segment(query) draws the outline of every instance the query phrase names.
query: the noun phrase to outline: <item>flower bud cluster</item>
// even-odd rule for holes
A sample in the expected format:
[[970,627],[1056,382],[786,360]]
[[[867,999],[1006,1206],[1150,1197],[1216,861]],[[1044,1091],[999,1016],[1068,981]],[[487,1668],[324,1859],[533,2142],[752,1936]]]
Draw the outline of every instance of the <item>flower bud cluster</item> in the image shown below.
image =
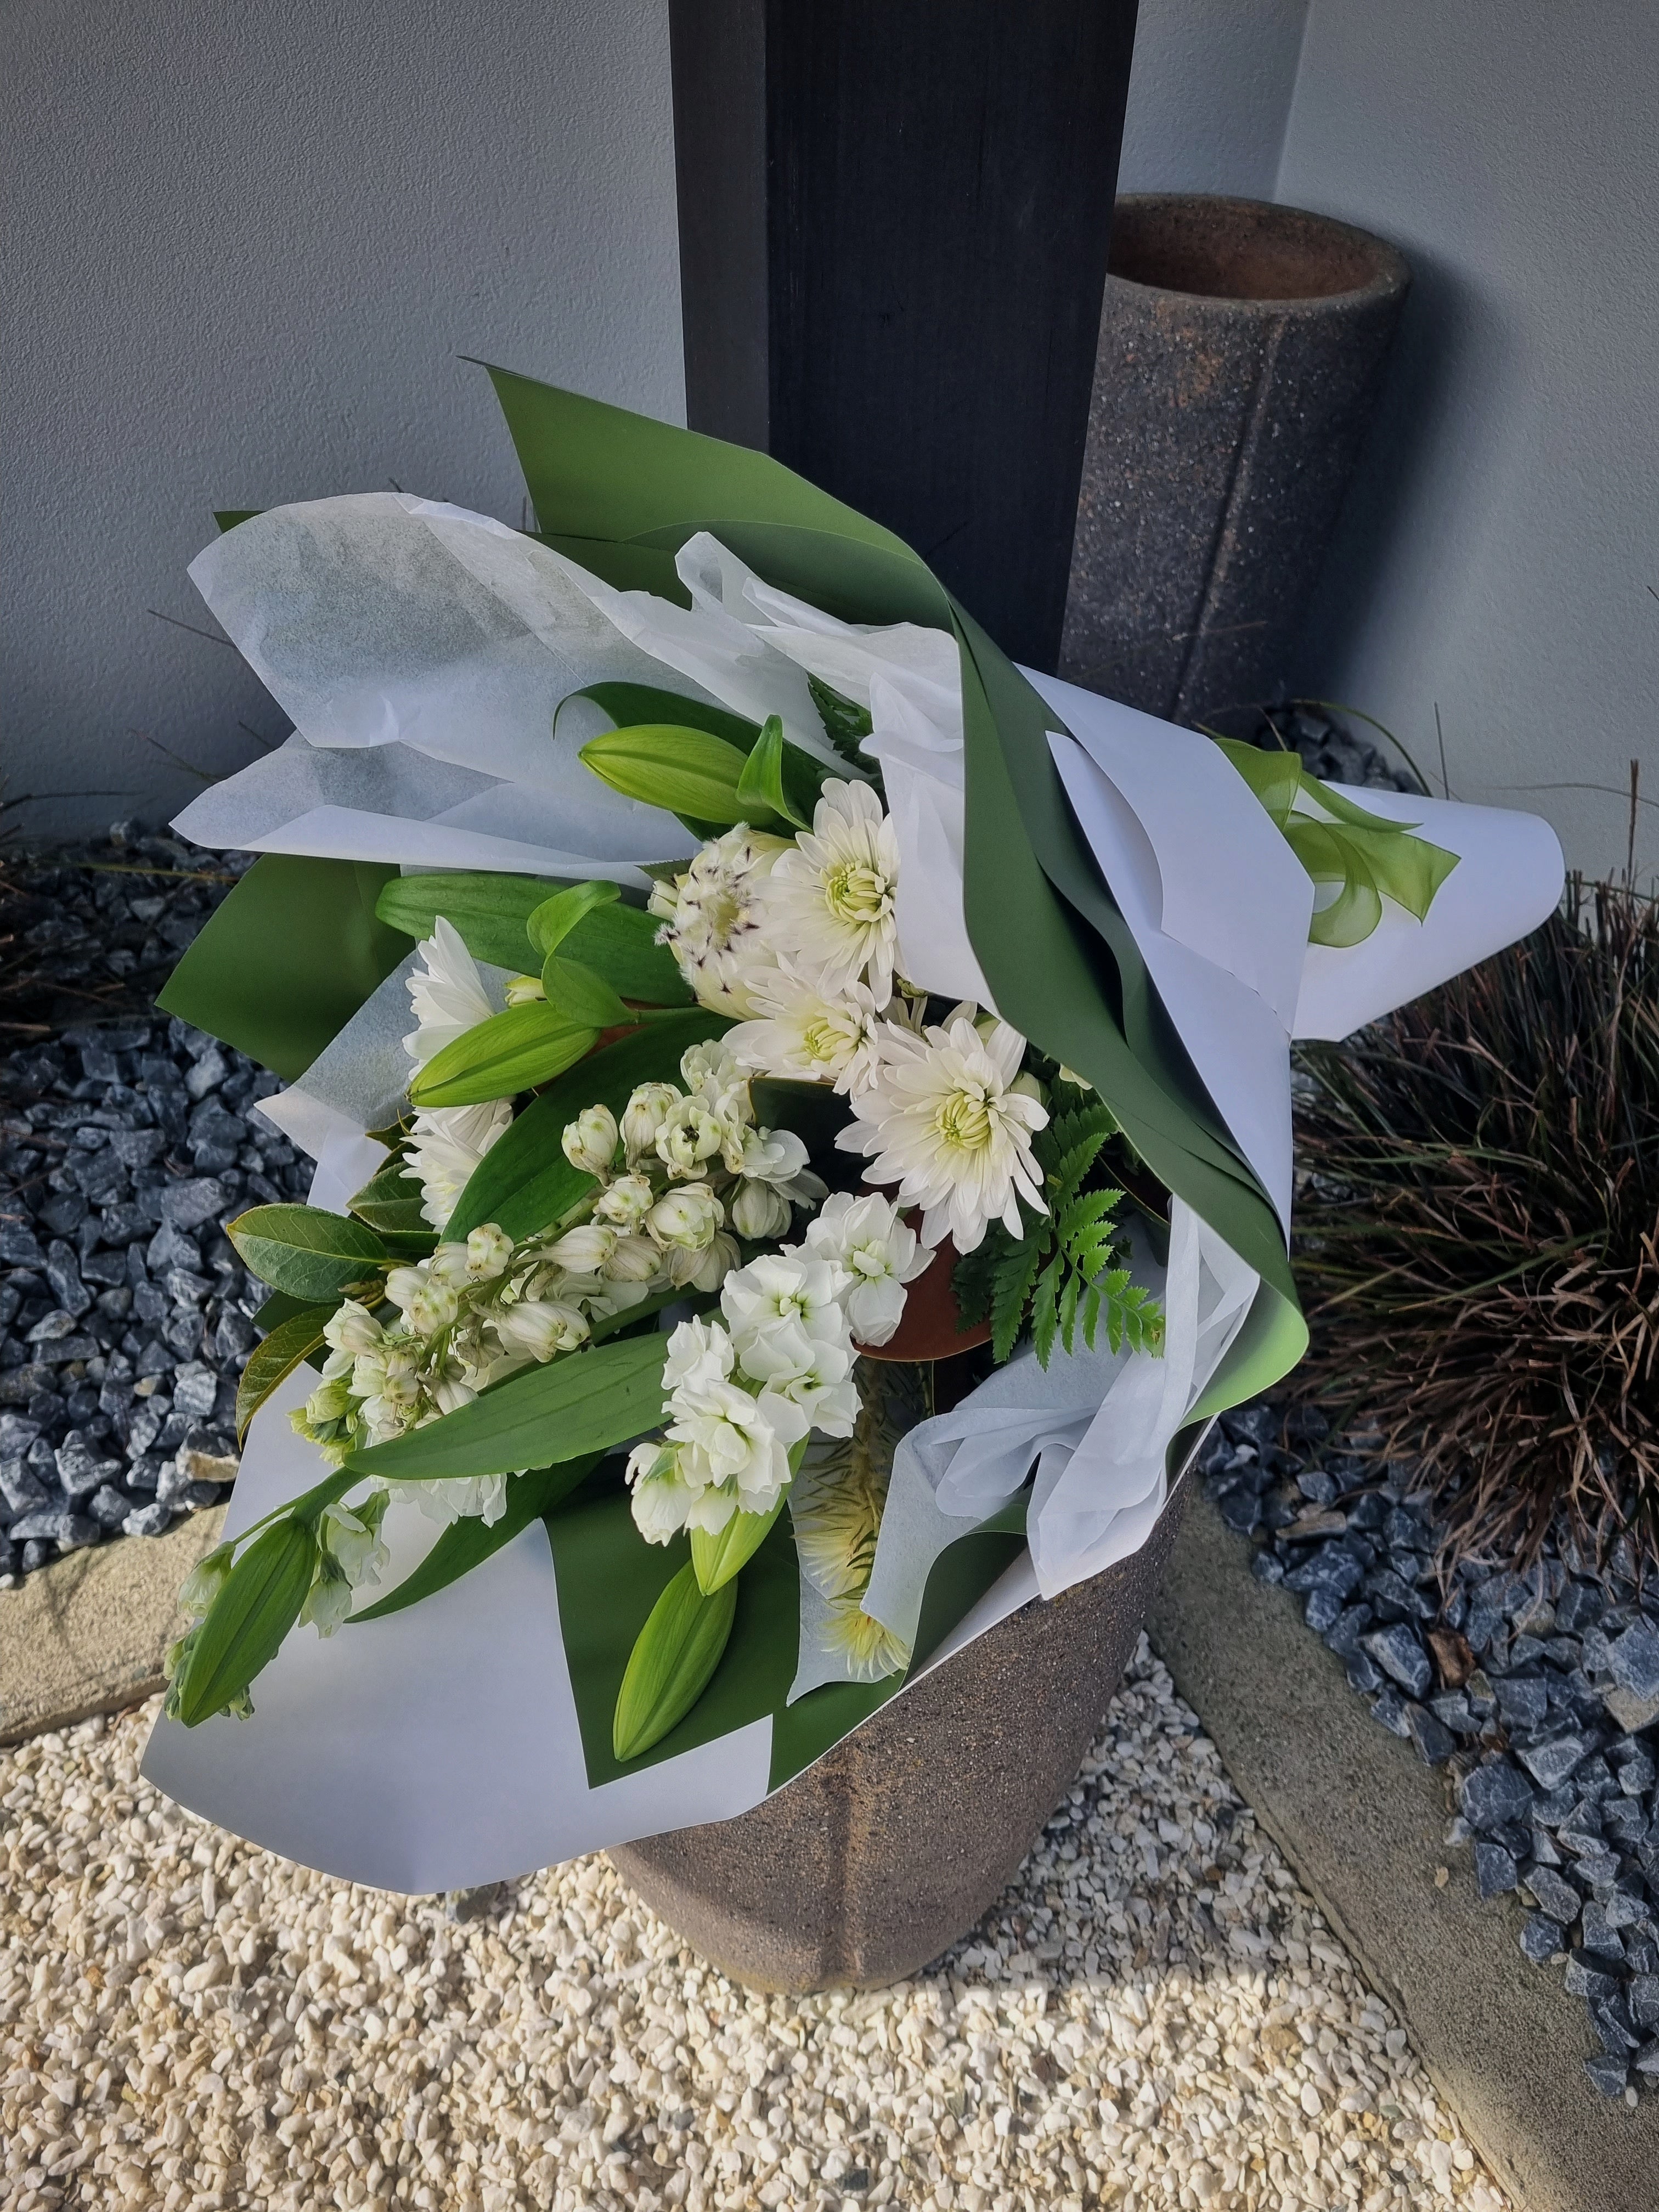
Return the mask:
[[664,1437],[637,1446],[628,1464],[635,1520],[647,1540],[664,1544],[684,1527],[718,1534],[738,1511],[769,1512],[791,1480],[791,1451],[812,1431],[836,1438],[850,1436],[860,1407],[854,1377],[854,1309],[866,1311],[890,1335],[902,1311],[905,1283],[919,1271],[916,1241],[884,1197],[832,1200],[808,1231],[806,1243],[763,1254],[726,1275],[720,1289],[721,1321],[687,1321],[671,1335],[664,1376],[670,1420]]

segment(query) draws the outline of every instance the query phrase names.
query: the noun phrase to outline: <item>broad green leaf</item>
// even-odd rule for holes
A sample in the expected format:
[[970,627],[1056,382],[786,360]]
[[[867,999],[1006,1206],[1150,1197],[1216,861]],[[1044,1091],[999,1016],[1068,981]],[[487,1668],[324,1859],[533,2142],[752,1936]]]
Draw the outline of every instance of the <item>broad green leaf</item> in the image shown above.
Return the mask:
[[[731,1581],[759,1548],[780,1515],[788,1490],[786,1486],[771,1508],[763,1513],[738,1510],[716,1535],[696,1528],[690,1532],[692,1561],[698,1586],[705,1595],[711,1595]],[[797,1471],[806,1444],[804,1439],[790,1454],[792,1473]]]
[[569,697],[588,699],[599,706],[618,728],[647,724],[669,724],[697,729],[723,738],[746,755],[759,734],[761,726],[727,709],[659,687],[617,681],[597,683],[572,693]]
[[504,1516],[490,1526],[477,1515],[464,1516],[450,1524],[418,1567],[388,1594],[367,1608],[349,1616],[349,1626],[384,1618],[436,1593],[483,1563],[535,1520],[546,1515],[580,1485],[599,1462],[599,1455],[591,1455],[558,1466],[520,1475],[508,1483]]
[[481,1224],[493,1221],[516,1241],[549,1227],[595,1186],[593,1178],[572,1166],[561,1150],[562,1129],[589,1105],[604,1103],[619,1116],[635,1087],[647,1081],[678,1079],[680,1059],[690,1045],[719,1035],[731,1024],[726,1018],[697,1006],[663,1019],[592,1054],[564,1074],[526,1108],[486,1155],[463,1191],[445,1231],[447,1237],[459,1239]]
[[422,1212],[420,1180],[407,1174],[402,1153],[394,1155],[349,1201],[349,1212],[380,1234],[392,1251],[401,1254],[422,1243],[428,1249],[437,1241]]
[[255,1413],[283,1379],[324,1342],[324,1326],[336,1309],[331,1303],[305,1307],[270,1331],[251,1354],[239,1381],[236,1401],[236,1428],[239,1443],[244,1437]]
[[[310,1305],[317,1302],[297,1298],[281,1291],[272,1291],[252,1316],[254,1326],[263,1332],[269,1333],[295,1316],[309,1310]],[[341,1302],[342,1293],[324,1303],[331,1312]]]
[[554,951],[588,914],[600,907],[616,902],[620,894],[617,884],[603,879],[580,882],[544,899],[529,915],[526,927],[530,945],[544,956]]
[[175,969],[157,1001],[163,1010],[228,1042],[290,1081],[303,1073],[410,950],[404,936],[376,918],[376,900],[394,871],[377,864],[271,854],[258,859],[211,915]]
[[[600,734],[581,746],[580,759],[606,783],[623,795],[703,822],[727,826],[754,818],[762,810],[745,804],[738,793],[747,757],[726,740],[687,725],[639,725]],[[772,828],[776,817],[766,811],[757,826]]]
[[409,1085],[410,1100],[420,1108],[461,1105],[507,1097],[553,1079],[590,1051],[598,1035],[596,1027],[570,1023],[550,1005],[538,1001],[513,1006],[474,1026],[442,1049],[417,1073]]
[[227,1234],[245,1265],[263,1282],[309,1304],[325,1301],[373,1275],[388,1257],[384,1242],[367,1225],[351,1218],[299,1204],[279,1204],[252,1208],[228,1224]]
[[240,1696],[272,1659],[300,1614],[316,1569],[318,1553],[314,1534],[306,1523],[285,1516],[256,1538],[235,1564],[205,1620],[195,1633],[169,1699],[169,1708],[188,1728],[199,1724]]
[[660,1420],[664,1401],[661,1376],[668,1339],[656,1334],[579,1352],[510,1377],[471,1402],[407,1435],[356,1454],[347,1464],[359,1474],[398,1481],[507,1474],[565,1462],[641,1436]]
[[710,1595],[699,1589],[696,1568],[689,1564],[669,1583],[650,1613],[630,1656],[617,1698],[613,1724],[613,1748],[618,1760],[633,1760],[667,1734],[696,1702],[714,1673],[731,1633],[737,1602],[737,1583],[729,1580]]
[[[539,962],[528,934],[529,918],[562,887],[546,879],[480,872],[429,874],[393,878],[380,893],[376,911],[381,920],[411,938],[428,938],[440,915],[455,927],[474,957],[516,972],[535,972]],[[593,908],[574,925],[561,949],[596,969],[625,998],[642,1005],[672,1006],[692,1003],[692,995],[668,950],[655,942],[659,922],[644,910],[618,901]]]
[[547,1005],[568,1021],[599,1030],[628,1024],[636,1018],[605,978],[584,963],[550,951],[542,968],[542,982]]

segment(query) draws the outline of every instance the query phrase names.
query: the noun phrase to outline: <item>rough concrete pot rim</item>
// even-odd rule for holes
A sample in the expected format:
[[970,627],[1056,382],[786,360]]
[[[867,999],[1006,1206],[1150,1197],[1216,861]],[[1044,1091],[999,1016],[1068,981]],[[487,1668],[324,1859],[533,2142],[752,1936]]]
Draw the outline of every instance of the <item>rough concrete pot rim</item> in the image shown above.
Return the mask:
[[[1271,320],[1351,313],[1356,301],[1384,301],[1404,293],[1411,285],[1411,266],[1398,248],[1376,235],[1336,218],[1290,205],[1235,196],[1174,192],[1122,194],[1117,198],[1107,283],[1154,301],[1167,301],[1186,313]],[[1165,216],[1170,224],[1195,223],[1205,216],[1229,218],[1237,226],[1270,235],[1275,249],[1287,256],[1304,254],[1310,266],[1318,246],[1348,256],[1351,276],[1363,274],[1363,280],[1299,292],[1233,292],[1165,283],[1121,272],[1115,264],[1139,219]]]

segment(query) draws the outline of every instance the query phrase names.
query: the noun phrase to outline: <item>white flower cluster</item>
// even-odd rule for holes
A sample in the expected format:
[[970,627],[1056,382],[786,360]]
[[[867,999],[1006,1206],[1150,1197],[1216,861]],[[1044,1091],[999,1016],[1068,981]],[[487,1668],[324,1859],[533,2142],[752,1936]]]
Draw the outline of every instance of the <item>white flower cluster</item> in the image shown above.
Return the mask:
[[884,1342],[898,1326],[907,1284],[927,1262],[915,1237],[884,1197],[833,1196],[807,1230],[805,1243],[761,1255],[726,1276],[721,1288],[721,1322],[690,1320],[672,1332],[664,1375],[671,1418],[665,1437],[637,1446],[628,1464],[635,1520],[649,1541],[665,1543],[685,1527],[718,1534],[738,1510],[766,1514],[775,1506],[791,1478],[790,1451],[814,1430],[830,1437],[850,1436],[860,1404],[853,1376],[855,1335],[866,1342]]
[[837,1142],[869,1158],[866,1182],[898,1184],[898,1203],[923,1209],[922,1241],[931,1248],[950,1235],[959,1253],[975,1249],[993,1219],[1020,1236],[1019,1198],[1042,1212],[1041,1179],[1030,1140],[1048,1119],[1035,1079],[1020,1073],[1026,1041],[1008,1024],[964,1003],[938,1026],[922,1026],[923,994],[896,975],[897,839],[870,787],[830,780],[824,784],[811,830],[789,844],[739,827],[704,846],[687,872],[653,893],[653,909],[665,918],[662,936],[703,1002],[748,1016],[724,1040],[728,1052],[746,1069],[775,1078],[826,1083],[847,1096],[854,1118]]
[[[429,1109],[416,1113],[403,1173],[421,1184],[422,1216],[441,1235],[473,1170],[512,1122],[511,1102],[501,1100],[460,1107]],[[432,937],[418,945],[421,965],[410,973],[406,985],[418,1026],[404,1038],[404,1051],[421,1068],[448,1044],[495,1013],[477,968],[453,924],[439,916]]]

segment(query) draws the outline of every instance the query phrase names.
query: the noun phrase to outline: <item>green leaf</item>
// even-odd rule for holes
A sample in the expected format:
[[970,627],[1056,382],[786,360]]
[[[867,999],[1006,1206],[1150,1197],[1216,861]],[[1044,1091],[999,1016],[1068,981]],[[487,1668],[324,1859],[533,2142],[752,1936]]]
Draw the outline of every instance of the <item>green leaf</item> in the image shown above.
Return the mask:
[[872,763],[860,752],[860,741],[872,733],[872,721],[869,711],[809,673],[808,690],[830,741],[843,758],[868,775]]
[[348,1217],[299,1204],[279,1204],[252,1208],[228,1224],[227,1234],[249,1271],[276,1290],[313,1304],[330,1298],[374,1274],[388,1257],[382,1240],[367,1225]]
[[547,1004],[564,1019],[592,1029],[595,1033],[603,1029],[629,1024],[635,1018],[607,981],[586,964],[550,951],[542,969],[542,981]]
[[596,1026],[572,1023],[547,1004],[538,1001],[512,1006],[471,1028],[440,1051],[416,1074],[410,1085],[410,1098],[418,1108],[461,1105],[511,1097],[552,1079],[590,1052],[598,1033]]
[[599,1462],[600,1455],[592,1454],[560,1465],[517,1476],[507,1486],[505,1513],[495,1524],[486,1525],[480,1516],[466,1515],[449,1524],[418,1567],[389,1593],[366,1609],[350,1613],[348,1624],[353,1626],[386,1617],[443,1589],[495,1553],[533,1521],[544,1516],[577,1489]]
[[659,1424],[664,1406],[661,1376],[668,1339],[657,1334],[573,1353],[497,1383],[475,1401],[410,1433],[353,1455],[348,1464],[356,1473],[396,1482],[506,1474],[565,1462],[641,1436]]
[[318,1564],[318,1547],[312,1529],[302,1522],[284,1516],[256,1538],[236,1562],[207,1616],[191,1640],[188,1654],[173,1685],[168,1708],[186,1727],[195,1727],[238,1698],[276,1655],[303,1605]]
[[568,696],[593,701],[619,728],[647,724],[670,724],[699,730],[720,738],[746,755],[760,732],[760,725],[727,709],[662,688],[621,681],[595,683]]
[[[451,922],[474,957],[515,972],[534,972],[538,963],[528,934],[529,920],[562,886],[542,878],[480,872],[428,874],[393,878],[380,893],[376,911],[382,921],[411,938],[428,938],[440,915]],[[562,949],[598,971],[625,998],[647,1006],[675,1006],[694,1002],[669,950],[657,944],[658,919],[619,900],[593,907],[572,928]]]
[[271,1330],[252,1352],[239,1380],[235,1413],[237,1436],[240,1444],[256,1412],[282,1381],[324,1342],[323,1328],[336,1309],[331,1303],[303,1307]]
[[[272,1291],[252,1316],[254,1326],[263,1332],[268,1333],[318,1302],[297,1298],[281,1291]],[[341,1301],[342,1293],[324,1303],[331,1312]]]
[[633,1760],[667,1734],[696,1702],[715,1671],[730,1636],[737,1603],[737,1583],[729,1580],[710,1595],[699,1589],[696,1568],[689,1564],[677,1574],[658,1600],[635,1643],[623,1676],[613,1721],[613,1748],[619,1761]]
[[349,1211],[393,1244],[395,1250],[409,1240],[425,1240],[428,1246],[435,1243],[435,1237],[422,1212],[421,1187],[418,1179],[407,1175],[402,1152],[393,1156],[349,1201]]
[[992,1300],[993,1355],[999,1364],[1008,1360],[1019,1334],[1037,1272],[1050,1242],[1046,1223],[1017,1243],[1008,1238],[1006,1250],[998,1261]]
[[157,1000],[162,1009],[238,1048],[291,1082],[314,1060],[410,949],[402,935],[376,919],[376,899],[395,871],[376,864],[271,854],[257,860],[208,921],[179,963]]
[[[1068,1354],[1073,1351],[1075,1327],[1079,1300],[1082,1287],[1082,1279],[1073,1269],[1066,1273],[1065,1285],[1059,1303],[1058,1319],[1060,1332],[1064,1346]],[[1098,1305],[1097,1297],[1091,1293],[1096,1310]],[[1092,1333],[1085,1339],[1092,1349]]]
[[[1062,1274],[1066,1273],[1061,1257],[1057,1253],[1037,1279],[1032,1305],[1032,1346],[1040,1365],[1046,1370],[1053,1347],[1059,1321],[1057,1290]],[[1073,1278],[1067,1277],[1068,1289]]]
[[531,913],[526,925],[530,945],[544,956],[552,952],[589,913],[600,907],[615,902],[620,897],[617,885],[604,879],[580,882],[543,900]]
[[[747,756],[726,740],[685,725],[647,724],[616,730],[593,738],[580,748],[580,759],[605,782],[623,795],[708,823],[729,826],[754,817],[758,810],[744,803],[738,792]],[[774,828],[776,818],[769,814],[757,826]]]
[[731,1024],[726,1017],[696,1007],[662,1019],[594,1054],[563,1075],[525,1109],[483,1159],[460,1195],[445,1232],[448,1239],[463,1239],[472,1228],[494,1221],[515,1242],[550,1226],[594,1188],[594,1179],[568,1162],[560,1146],[563,1128],[590,1104],[605,1104],[619,1117],[634,1087],[647,1081],[678,1079],[680,1059],[690,1045],[721,1034]]
[[798,812],[785,788],[783,726],[780,716],[769,717],[757,740],[744,763],[737,789],[737,802],[749,811],[749,818],[780,816],[798,830],[810,826],[811,815]]

